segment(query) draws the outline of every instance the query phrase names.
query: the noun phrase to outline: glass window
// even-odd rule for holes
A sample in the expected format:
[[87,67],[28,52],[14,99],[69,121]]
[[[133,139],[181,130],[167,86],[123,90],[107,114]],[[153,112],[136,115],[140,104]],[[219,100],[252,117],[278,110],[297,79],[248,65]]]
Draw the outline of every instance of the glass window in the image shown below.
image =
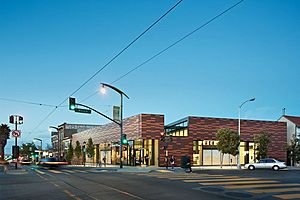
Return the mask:
[[266,160],[264,159],[262,159],[258,162],[261,163],[266,163]]
[[272,159],[268,159],[267,158],[266,163],[274,163],[276,162]]

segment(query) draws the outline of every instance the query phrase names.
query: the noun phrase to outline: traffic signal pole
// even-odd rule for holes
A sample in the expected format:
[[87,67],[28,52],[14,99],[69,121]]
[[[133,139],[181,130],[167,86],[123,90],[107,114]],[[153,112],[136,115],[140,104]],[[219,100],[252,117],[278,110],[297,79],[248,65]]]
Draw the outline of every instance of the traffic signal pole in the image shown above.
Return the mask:
[[[15,163],[15,169],[17,169],[17,164],[18,158],[19,156],[18,152],[17,148],[18,150],[17,145],[17,137],[15,137],[15,150],[17,159]],[[19,130],[17,128],[17,120],[15,120],[15,130]]]

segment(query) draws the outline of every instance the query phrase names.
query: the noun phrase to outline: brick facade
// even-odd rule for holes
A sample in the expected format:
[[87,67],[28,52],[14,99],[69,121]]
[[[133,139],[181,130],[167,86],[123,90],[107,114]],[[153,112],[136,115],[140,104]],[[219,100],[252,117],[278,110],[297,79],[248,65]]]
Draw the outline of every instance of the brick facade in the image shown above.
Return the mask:
[[[188,137],[173,137],[173,142],[168,146],[168,150],[169,156],[174,155],[176,159],[176,165],[180,165],[180,160],[181,156],[189,156],[193,159],[193,140],[216,140],[216,134],[219,129],[224,128],[229,128],[238,131],[238,120],[236,119],[215,118],[199,117],[188,117]],[[246,120],[241,120],[241,141],[247,141],[252,142],[254,141],[254,137],[264,131],[271,134],[271,140],[269,148],[268,156],[276,159],[281,160],[286,162],[287,158],[286,152],[285,148],[287,139],[286,123],[273,121]],[[160,152],[161,157],[160,161],[163,162],[165,151]]]

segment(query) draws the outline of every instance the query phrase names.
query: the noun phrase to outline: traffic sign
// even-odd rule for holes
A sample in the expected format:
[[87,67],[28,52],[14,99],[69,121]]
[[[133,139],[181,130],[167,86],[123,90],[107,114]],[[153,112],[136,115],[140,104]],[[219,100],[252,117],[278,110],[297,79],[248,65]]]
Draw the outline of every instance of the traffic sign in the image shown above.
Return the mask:
[[87,109],[75,108],[74,111],[77,112],[82,113],[91,114],[91,110]]
[[19,130],[13,130],[12,132],[12,136],[15,137],[20,137],[21,135],[21,131]]

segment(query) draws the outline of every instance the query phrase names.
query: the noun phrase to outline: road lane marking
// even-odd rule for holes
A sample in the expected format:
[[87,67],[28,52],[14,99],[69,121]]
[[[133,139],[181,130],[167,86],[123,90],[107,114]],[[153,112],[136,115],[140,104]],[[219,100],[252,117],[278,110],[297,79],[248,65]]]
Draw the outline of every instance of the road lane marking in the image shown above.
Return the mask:
[[198,182],[215,182],[230,181],[245,181],[247,180],[252,181],[256,180],[260,180],[262,179],[252,178],[231,178],[227,179],[210,179],[202,180],[204,179],[192,180],[183,180],[183,182],[193,183]]
[[173,173],[173,171],[165,170],[157,170],[158,172],[167,173]]
[[48,171],[56,174],[60,174],[64,172],[62,172],[57,170],[48,170]]
[[152,177],[161,178],[186,178],[184,179],[193,178],[200,178],[204,177],[209,178],[209,177],[214,178],[225,177],[227,176],[221,175],[210,175],[194,176],[186,176],[182,175],[174,176],[164,176],[156,175],[158,176],[154,176]]
[[187,180],[191,179],[189,180],[198,179],[205,179],[209,178],[224,179],[231,179],[242,178],[238,176],[232,176],[224,177],[226,176],[219,177],[203,176],[199,177],[173,177],[175,178],[171,177],[168,179],[173,180]]
[[266,189],[250,190],[246,190],[247,192],[256,193],[278,193],[283,192],[296,191],[300,191],[300,188],[298,187],[296,188],[280,188]]
[[68,170],[62,170],[62,171],[70,173],[74,173],[74,171]]
[[296,183],[287,184],[289,183],[285,184],[264,184],[248,185],[236,185],[224,186],[225,189],[243,189],[258,188],[271,187],[275,187],[290,186],[300,186],[300,184]]
[[300,194],[284,194],[280,195],[273,195],[274,197],[282,199],[300,199]]
[[63,191],[71,197],[72,197],[76,196],[70,192],[71,191],[65,190]]
[[88,172],[81,170],[72,170],[79,173],[88,173]]
[[243,181],[237,182],[233,181],[225,182],[221,181],[223,182],[206,183],[202,182],[204,183],[199,183],[199,184],[208,186],[211,185],[241,185],[246,184],[244,185],[251,184],[267,183],[275,183],[279,181],[267,180],[261,180],[259,181]]
[[45,174],[45,172],[43,172],[37,169],[34,170],[40,174]]

